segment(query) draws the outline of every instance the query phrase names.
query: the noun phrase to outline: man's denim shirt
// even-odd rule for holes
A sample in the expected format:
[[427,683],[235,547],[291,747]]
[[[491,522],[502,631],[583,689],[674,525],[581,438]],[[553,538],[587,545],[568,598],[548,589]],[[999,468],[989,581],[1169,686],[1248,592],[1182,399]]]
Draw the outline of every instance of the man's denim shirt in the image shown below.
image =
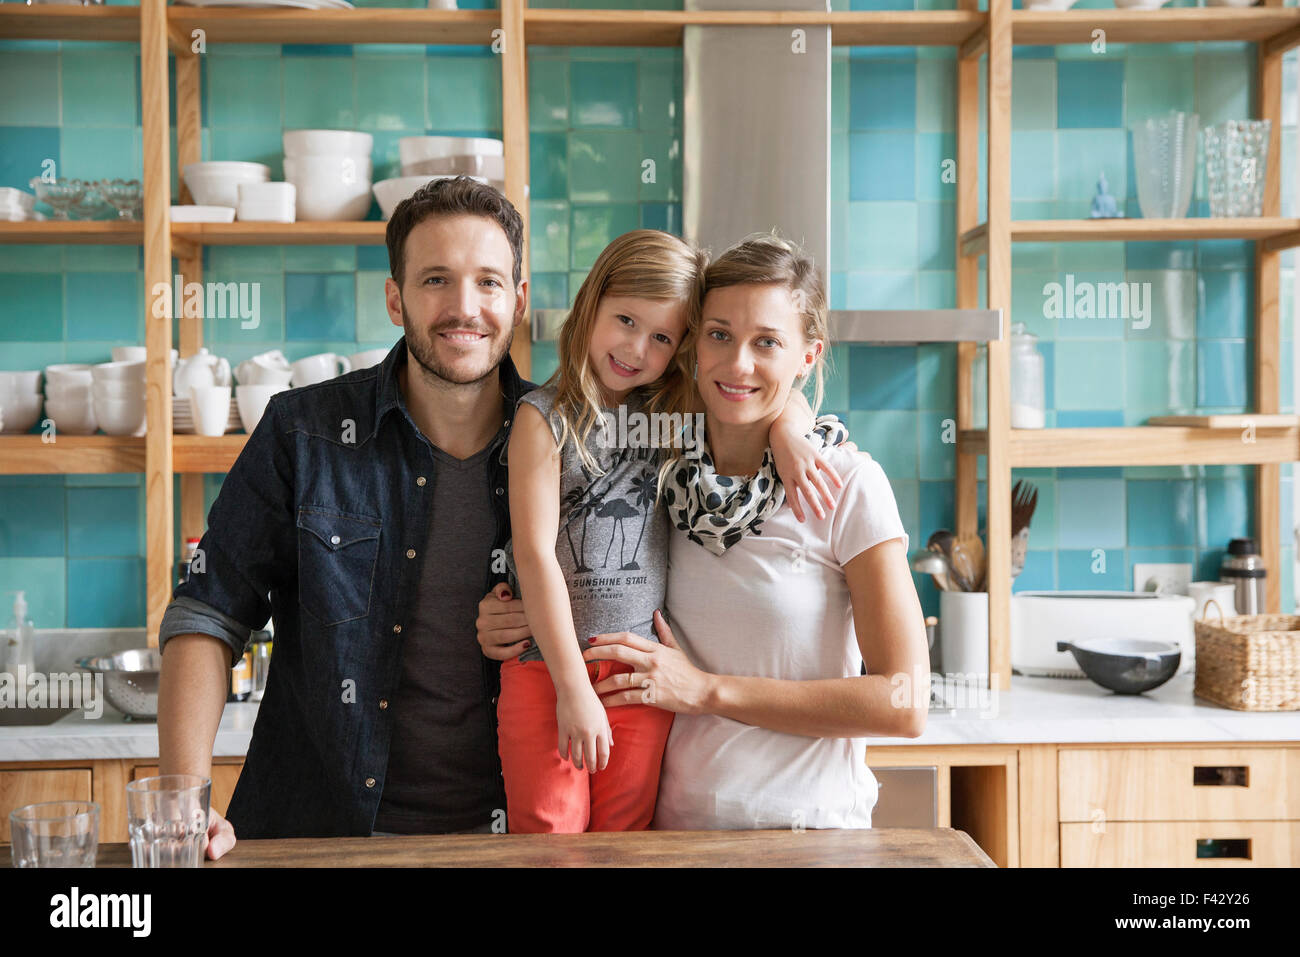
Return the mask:
[[[421,567],[406,557],[407,548],[424,549],[436,467],[432,447],[411,419],[399,391],[397,372],[409,358],[402,338],[380,366],[275,395],[224,482],[201,542],[202,568],[176,589],[160,629],[160,645],[177,634],[202,633],[220,638],[241,656],[251,631],[274,617],[273,661],[245,764],[226,816],[243,838],[370,835],[384,785],[393,721],[385,704],[396,696],[402,672],[403,625],[414,606]],[[499,434],[500,453],[488,456],[487,475],[496,526],[494,548],[504,548],[510,536],[505,442]],[[520,378],[508,354],[499,366],[507,431],[520,396],[535,387]],[[499,664],[483,658],[483,694],[494,702],[499,689]],[[484,568],[481,597],[507,575]]]

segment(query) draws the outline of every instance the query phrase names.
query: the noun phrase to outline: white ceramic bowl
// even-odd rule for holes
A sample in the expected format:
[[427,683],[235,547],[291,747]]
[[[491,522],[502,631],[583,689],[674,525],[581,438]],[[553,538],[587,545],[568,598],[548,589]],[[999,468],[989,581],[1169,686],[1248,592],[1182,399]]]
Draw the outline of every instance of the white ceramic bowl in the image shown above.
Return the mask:
[[25,433],[39,420],[44,398],[40,393],[20,394],[0,395],[0,420],[3,424],[2,431],[6,433]]
[[143,346],[121,346],[117,347],[113,347],[111,351],[112,361],[118,362],[131,361],[144,361],[147,357],[147,349]]
[[6,371],[0,372],[0,394],[28,394],[39,393],[41,386],[41,370],[32,371]]
[[271,397],[276,394],[287,390],[289,386],[273,385],[240,385],[235,388],[237,406],[241,423],[245,431],[251,435],[264,413]]
[[286,180],[296,186],[296,216],[299,221],[353,221],[363,219],[370,209],[372,166],[370,158],[310,156],[284,159]]
[[83,363],[61,363],[48,366],[44,369],[46,384],[57,383],[82,383],[89,384],[92,379],[91,365]]
[[105,401],[95,403],[95,415],[100,429],[110,435],[144,435],[146,420],[146,413],[143,403],[138,406]]
[[92,435],[98,427],[94,404],[88,397],[85,401],[78,400],[58,399],[49,398],[45,404],[45,415],[55,423],[56,433],[75,435]]
[[91,366],[92,381],[96,383],[113,381],[117,382],[136,381],[143,383],[145,378],[145,362],[139,360],[102,363]]
[[437,158],[475,154],[504,156],[503,140],[491,138],[446,136],[414,136],[399,138],[399,159],[402,166]]
[[183,205],[171,207],[170,216],[172,222],[181,223],[228,223],[234,221],[236,209],[232,206],[206,205]]
[[341,156],[370,157],[373,146],[373,136],[369,133],[340,130],[296,130],[283,132],[284,157],[289,158],[308,156]]
[[56,383],[47,381],[44,392],[47,401],[70,402],[82,401],[89,402],[92,396],[93,385],[89,382],[83,383],[76,382],[70,383]]
[[[402,167],[402,176],[427,175],[466,175],[474,177],[483,177],[488,181],[505,179],[504,157],[499,155],[472,154],[470,155],[452,156],[419,161]],[[1070,5],[1078,0],[1049,0],[1049,2],[1064,2]]]
[[1115,7],[1122,9],[1141,9],[1152,10],[1162,7],[1167,4],[1171,0],[1113,0]]
[[90,394],[94,399],[105,398],[122,401],[143,400],[147,390],[143,382],[129,382],[105,381],[92,384]]
[[218,161],[189,164],[184,167],[183,177],[197,205],[236,207],[238,202],[237,186],[242,182],[265,182],[270,180],[270,168],[264,164],[239,162]]
[[238,205],[236,209],[236,217],[242,221],[260,221],[291,222],[295,221],[296,200],[296,187],[290,182],[268,182],[266,183],[241,183],[238,188]]
[[421,187],[430,182],[447,177],[441,176],[419,175],[421,176],[407,176],[379,181],[373,185],[372,190],[380,206],[383,219],[390,219],[397,205],[409,198]]

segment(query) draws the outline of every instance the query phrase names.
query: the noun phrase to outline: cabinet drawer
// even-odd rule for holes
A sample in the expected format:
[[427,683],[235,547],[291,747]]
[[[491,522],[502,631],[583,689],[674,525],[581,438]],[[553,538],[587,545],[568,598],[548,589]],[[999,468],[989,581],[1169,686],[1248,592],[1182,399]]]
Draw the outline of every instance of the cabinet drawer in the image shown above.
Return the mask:
[[66,800],[90,801],[92,797],[91,784],[91,770],[86,769],[31,770],[7,771],[0,772],[0,843],[8,843],[10,839],[9,813],[20,807],[37,803]]
[[1300,820],[1300,748],[1239,748],[1187,749],[1153,748],[1149,749],[1060,749],[1058,757],[1060,822],[1250,820]]
[[1104,824],[1064,823],[1060,825],[1061,867],[1293,867],[1300,862],[1300,822],[1270,821],[1211,821],[1139,823],[1109,821]]
[[[211,770],[212,787],[210,795],[210,806],[224,817],[243,766],[243,763],[232,765],[212,765]],[[160,772],[159,766],[137,766],[133,768],[132,780],[158,776]]]

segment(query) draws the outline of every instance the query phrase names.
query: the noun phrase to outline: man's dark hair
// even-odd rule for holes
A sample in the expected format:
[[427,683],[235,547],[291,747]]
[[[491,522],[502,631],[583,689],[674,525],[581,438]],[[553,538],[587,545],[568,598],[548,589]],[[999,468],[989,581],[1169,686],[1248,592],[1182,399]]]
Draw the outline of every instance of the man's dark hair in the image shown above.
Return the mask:
[[404,281],[404,254],[407,237],[415,226],[432,216],[463,215],[481,216],[496,222],[503,230],[513,250],[513,281],[516,289],[521,281],[523,226],[522,218],[517,210],[503,194],[493,187],[462,175],[457,177],[435,180],[418,189],[411,197],[398,204],[387,226],[386,239],[392,277],[400,288]]

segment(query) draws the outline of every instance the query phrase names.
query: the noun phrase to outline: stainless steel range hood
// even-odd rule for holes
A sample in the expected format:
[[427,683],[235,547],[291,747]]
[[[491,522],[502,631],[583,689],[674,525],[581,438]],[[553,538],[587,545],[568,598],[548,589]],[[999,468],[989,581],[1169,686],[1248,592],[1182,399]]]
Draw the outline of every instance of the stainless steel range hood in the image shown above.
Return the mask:
[[[717,255],[749,233],[778,229],[781,235],[799,242],[827,274],[830,261],[830,150],[831,34],[828,26],[685,26],[683,50],[683,238]],[[923,342],[982,341],[1001,337],[1001,312],[996,310],[831,310],[830,331],[833,342],[912,344]],[[685,10],[829,10],[827,0],[686,0]],[[533,341],[554,340],[568,310],[538,310],[533,313]]]

